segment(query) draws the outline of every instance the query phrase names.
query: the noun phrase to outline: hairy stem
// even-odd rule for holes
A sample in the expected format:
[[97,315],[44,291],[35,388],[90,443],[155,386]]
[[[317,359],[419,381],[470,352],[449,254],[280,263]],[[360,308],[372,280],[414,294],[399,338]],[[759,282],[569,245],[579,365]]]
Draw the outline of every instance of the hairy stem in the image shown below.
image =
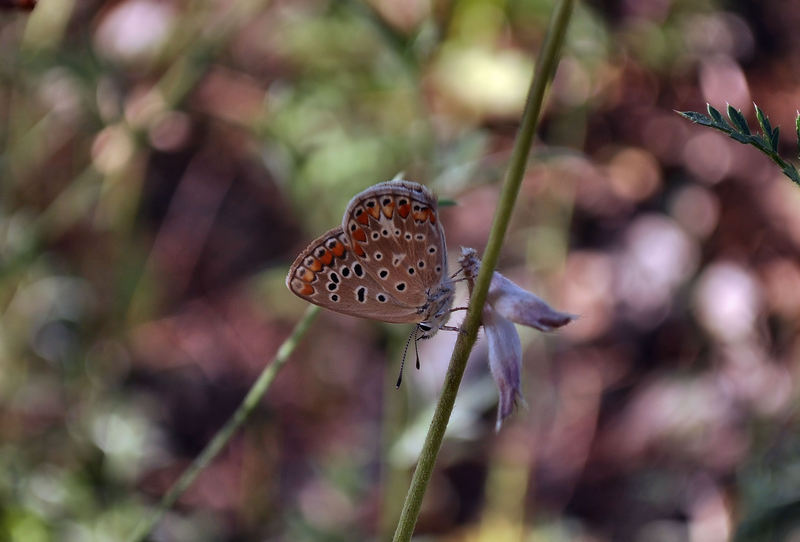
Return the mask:
[[485,302],[491,277],[497,262],[502,244],[519,191],[542,105],[547,85],[555,70],[559,53],[565,36],[573,6],[574,0],[562,0],[557,3],[549,24],[542,49],[530,87],[524,112],[487,245],[466,316],[457,340],[445,378],[442,392],[431,422],[404,504],[393,540],[397,542],[410,541],[421,507],[422,503],[455,401],[469,355],[476,340],[483,306]]
[[287,361],[319,311],[319,307],[311,305],[290,335],[279,348],[272,362],[265,367],[237,409],[224,425],[218,431],[209,443],[162,498],[157,508],[146,518],[141,521],[128,542],[138,542],[144,540],[168,510],[228,443],[234,434],[255,408],[274,380],[279,371]]

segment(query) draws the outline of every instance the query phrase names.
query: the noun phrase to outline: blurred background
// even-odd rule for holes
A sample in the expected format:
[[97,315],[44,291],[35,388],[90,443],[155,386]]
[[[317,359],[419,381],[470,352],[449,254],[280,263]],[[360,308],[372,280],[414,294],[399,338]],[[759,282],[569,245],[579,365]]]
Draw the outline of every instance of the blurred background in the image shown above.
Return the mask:
[[[552,1],[541,0],[183,0],[41,0],[32,12],[0,11],[0,539],[13,542],[123,540],[224,422],[307,307],[283,285],[289,264],[311,239],[338,223],[350,196],[401,171],[457,204],[441,209],[453,263],[462,244],[482,251]],[[419,541],[692,541],[759,540],[800,541],[800,336],[800,192],[758,151],[688,122],[673,112],[731,103],[753,120],[753,100],[783,129],[783,155],[795,156],[794,116],[800,105],[800,5],[786,0],[599,0],[580,3],[573,17],[499,267],[504,274],[580,320],[548,336],[523,328],[525,408],[518,409],[497,435],[493,430],[497,396],[481,341],[473,354],[417,527]],[[410,326],[386,325],[323,312],[244,429],[163,519],[152,541],[349,541],[386,539],[392,533],[455,338],[445,332],[420,347],[421,371],[410,368],[399,392],[393,386]]]

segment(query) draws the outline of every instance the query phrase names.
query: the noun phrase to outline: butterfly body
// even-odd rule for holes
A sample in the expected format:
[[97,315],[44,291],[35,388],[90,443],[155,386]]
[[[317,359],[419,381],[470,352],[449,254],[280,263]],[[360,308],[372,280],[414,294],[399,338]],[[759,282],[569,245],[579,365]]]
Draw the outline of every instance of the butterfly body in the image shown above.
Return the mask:
[[445,240],[433,194],[422,185],[408,181],[396,180],[377,184],[356,195],[347,206],[341,226],[330,230],[314,241],[298,256],[289,271],[285,284],[293,293],[310,302],[341,313],[393,323],[418,323],[421,338],[429,338],[448,321],[455,289],[447,274]]

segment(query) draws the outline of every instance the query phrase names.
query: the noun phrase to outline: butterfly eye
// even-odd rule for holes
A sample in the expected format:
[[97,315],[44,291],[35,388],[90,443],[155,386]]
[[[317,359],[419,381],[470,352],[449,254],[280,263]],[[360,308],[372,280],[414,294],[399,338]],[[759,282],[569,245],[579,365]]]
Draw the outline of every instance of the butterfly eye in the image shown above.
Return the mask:
[[428,325],[424,323],[422,323],[418,324],[418,326],[423,332],[427,332],[431,330],[432,329],[431,326]]

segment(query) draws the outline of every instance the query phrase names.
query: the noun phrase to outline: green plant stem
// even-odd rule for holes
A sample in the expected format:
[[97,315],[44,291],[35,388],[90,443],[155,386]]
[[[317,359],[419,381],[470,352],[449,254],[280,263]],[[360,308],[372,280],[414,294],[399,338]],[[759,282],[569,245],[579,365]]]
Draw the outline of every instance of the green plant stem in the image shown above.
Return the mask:
[[563,43],[573,6],[574,0],[561,0],[556,6],[551,18],[527,98],[525,108],[498,206],[466,316],[457,340],[446,375],[441,395],[432,419],[404,504],[393,539],[396,542],[406,542],[411,539],[422,503],[455,401],[469,355],[476,340],[483,306],[485,302],[491,277],[498,259],[502,244],[519,191],[542,105],[547,84],[555,70],[560,49]]
[[128,541],[137,542],[145,539],[167,511],[227,444],[238,429],[258,404],[274,380],[279,371],[287,361],[299,342],[320,310],[317,306],[312,305],[308,309],[291,334],[283,343],[278,350],[273,361],[265,367],[237,409],[224,425],[217,432],[209,443],[162,498],[158,506],[150,516],[141,521]]

